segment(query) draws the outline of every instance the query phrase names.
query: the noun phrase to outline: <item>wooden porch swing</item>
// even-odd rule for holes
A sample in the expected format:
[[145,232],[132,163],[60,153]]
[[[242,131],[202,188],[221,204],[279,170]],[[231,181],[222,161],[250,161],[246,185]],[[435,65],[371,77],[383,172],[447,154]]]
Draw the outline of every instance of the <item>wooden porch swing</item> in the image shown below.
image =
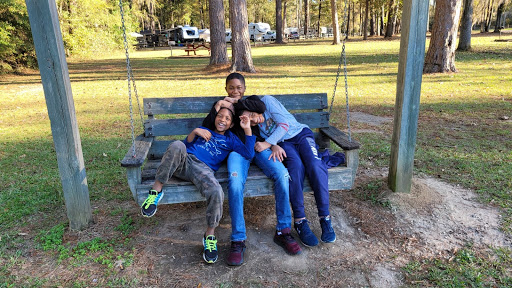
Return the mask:
[[[132,146],[120,164],[127,169],[128,184],[135,200],[139,206],[144,202],[155,180],[155,175],[162,157],[172,140],[166,140],[171,136],[176,136],[181,140],[195,128],[201,125],[203,118],[198,118],[196,114],[201,113],[207,114],[215,102],[225,97],[218,97],[143,98],[143,112],[147,117],[144,121],[131,68],[124,23],[122,1],[120,0],[121,15],[123,20],[123,28],[126,54],[132,137]],[[350,133],[350,122],[348,104],[348,92],[345,47],[345,38],[343,38],[343,45],[335,84],[330,106],[328,104],[327,93],[272,95],[279,101],[295,116],[298,121],[309,126],[315,133],[317,143],[322,151],[330,147],[331,141],[342,149],[345,154],[346,162],[340,166],[329,169],[329,190],[351,189],[354,184],[358,163],[359,143],[352,139]],[[163,186],[164,197],[158,204],[165,204],[204,201],[205,199],[191,182],[172,177]],[[342,63],[344,70],[348,133],[344,133],[329,123]],[[266,176],[256,165],[251,164],[245,186],[244,197],[273,195],[273,181]],[[144,131],[141,135],[135,137],[131,91],[131,85],[133,85]],[[227,197],[228,172],[225,163],[215,174]],[[306,178],[304,192],[312,191]],[[171,118],[161,119],[156,119],[159,114]]]

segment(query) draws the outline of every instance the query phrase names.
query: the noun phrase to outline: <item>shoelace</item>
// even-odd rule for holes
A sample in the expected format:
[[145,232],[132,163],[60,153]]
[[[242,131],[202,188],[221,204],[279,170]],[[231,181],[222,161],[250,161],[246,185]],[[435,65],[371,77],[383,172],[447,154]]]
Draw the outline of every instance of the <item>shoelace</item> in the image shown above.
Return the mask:
[[232,242],[231,247],[231,251],[236,253],[240,253],[243,249],[244,248],[244,244],[240,242]]
[[331,225],[329,225],[330,220],[329,222],[329,220],[322,221],[322,227],[323,229],[328,231],[331,232],[333,231],[333,229]]
[[151,205],[155,203],[156,198],[158,195],[159,194],[155,195],[150,194],[143,204],[143,207],[144,205],[146,209]]
[[284,238],[287,243],[294,242],[294,240],[291,234],[289,233],[285,234],[282,234]]
[[205,248],[211,252],[212,250],[216,250],[216,245],[217,241],[215,238],[215,240],[208,238],[205,241],[205,246],[206,246]]
[[297,230],[298,234],[302,234],[304,229],[303,230],[304,226],[308,225],[308,222],[305,218],[303,221],[302,219],[299,223],[298,221],[299,226]]

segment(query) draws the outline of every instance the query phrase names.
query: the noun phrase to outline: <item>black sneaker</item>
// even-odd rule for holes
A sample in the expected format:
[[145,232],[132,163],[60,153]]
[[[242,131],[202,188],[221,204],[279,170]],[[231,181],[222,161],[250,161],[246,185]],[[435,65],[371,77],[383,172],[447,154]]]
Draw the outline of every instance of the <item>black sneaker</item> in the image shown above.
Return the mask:
[[336,238],[336,235],[332,227],[331,222],[330,216],[327,216],[320,219],[320,223],[322,230],[321,240],[326,243],[331,243],[335,242]]
[[318,244],[318,240],[317,238],[311,230],[308,224],[308,220],[307,219],[303,219],[303,220],[294,223],[294,226],[299,236],[299,238],[304,245],[310,247],[317,246]]
[[275,243],[284,248],[285,251],[290,255],[297,255],[302,253],[302,251],[299,245],[295,240],[291,234],[291,228],[285,228],[280,231],[276,231],[276,232],[273,239]]
[[246,249],[245,242],[246,241],[232,241],[231,244],[230,251],[227,260],[227,264],[231,266],[239,266],[243,264],[244,262],[244,253]]
[[211,264],[216,262],[218,258],[217,244],[217,240],[214,235],[209,235],[205,238],[203,238],[203,245],[204,247],[203,258],[207,263]]
[[158,202],[161,200],[164,194],[163,192],[156,192],[158,191],[151,189],[153,190],[150,190],[147,198],[143,203],[141,206],[141,212],[144,217],[151,217],[156,213],[157,209]]

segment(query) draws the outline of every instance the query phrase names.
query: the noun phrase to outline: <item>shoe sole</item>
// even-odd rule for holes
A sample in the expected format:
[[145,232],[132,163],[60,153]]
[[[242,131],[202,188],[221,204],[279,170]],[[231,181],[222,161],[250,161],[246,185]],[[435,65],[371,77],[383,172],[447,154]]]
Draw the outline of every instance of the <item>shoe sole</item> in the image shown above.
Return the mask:
[[318,243],[314,245],[309,245],[303,242],[301,238],[300,238],[300,234],[298,234],[299,237],[298,237],[301,243],[305,246],[310,248],[313,247],[318,246]]
[[318,244],[313,245],[309,245],[305,243],[301,240],[299,241],[305,246],[309,248],[318,246]]
[[203,258],[206,263],[211,264],[215,263],[218,259],[218,257],[212,260],[208,260],[207,261],[206,256],[203,252]]
[[242,253],[242,255],[241,259],[242,259],[240,263],[231,263],[227,261],[226,262],[228,266],[240,266],[244,264],[244,260],[247,255],[246,256],[245,250],[245,248]]
[[148,215],[143,212],[142,207],[141,209],[141,213],[143,217],[149,218],[155,215],[157,211],[157,209],[155,209],[154,213],[153,213],[150,215]]
[[241,266],[245,263],[242,259],[242,262],[238,263],[234,263],[226,262],[228,266]]
[[336,237],[334,240],[330,241],[326,241],[322,240],[322,242],[327,243],[334,243],[337,239]]
[[285,244],[274,239],[274,243],[275,243],[284,249],[287,254],[292,256],[301,254],[302,252],[302,250],[300,250],[296,253],[294,254],[288,251],[288,249],[287,249]]

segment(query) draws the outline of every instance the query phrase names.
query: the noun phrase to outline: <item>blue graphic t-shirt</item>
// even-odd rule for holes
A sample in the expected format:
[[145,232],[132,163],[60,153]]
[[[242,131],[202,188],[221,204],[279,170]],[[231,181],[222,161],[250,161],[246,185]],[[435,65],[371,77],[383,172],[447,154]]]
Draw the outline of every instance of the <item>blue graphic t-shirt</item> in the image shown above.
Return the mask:
[[207,141],[201,137],[197,136],[189,143],[185,138],[184,142],[188,153],[196,156],[200,160],[209,166],[212,170],[217,171],[219,168],[223,160],[225,160],[231,151],[235,151],[248,160],[251,160],[254,156],[254,148],[256,137],[254,136],[245,136],[246,138],[245,144],[235,135],[228,130],[224,135],[215,132],[205,127],[198,127],[210,131],[212,135],[209,141]]

